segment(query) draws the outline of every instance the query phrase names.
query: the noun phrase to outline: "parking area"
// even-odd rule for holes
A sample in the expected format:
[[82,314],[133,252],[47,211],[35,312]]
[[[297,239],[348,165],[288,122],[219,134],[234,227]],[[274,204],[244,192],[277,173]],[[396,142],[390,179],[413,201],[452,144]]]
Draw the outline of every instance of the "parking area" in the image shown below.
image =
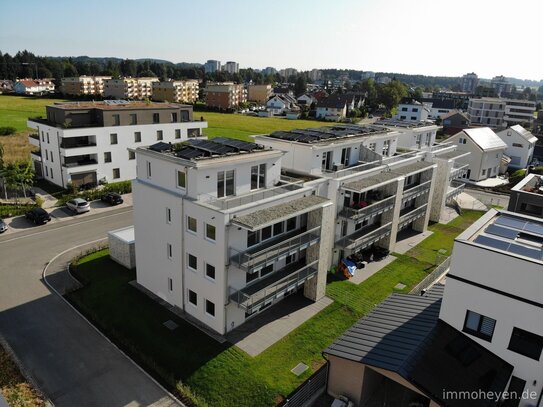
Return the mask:
[[90,211],[80,214],[76,214],[65,206],[46,209],[51,217],[51,221],[45,225],[36,226],[25,218],[25,216],[20,216],[3,219],[8,226],[8,230],[1,235],[6,235],[16,233],[21,231],[35,228],[37,229],[46,228],[48,224],[54,224],[68,220],[75,219],[83,219],[88,216],[105,212],[125,207],[127,208],[132,206],[132,194],[125,194],[122,195],[124,203],[118,205],[112,206],[107,203],[97,200],[90,202]]

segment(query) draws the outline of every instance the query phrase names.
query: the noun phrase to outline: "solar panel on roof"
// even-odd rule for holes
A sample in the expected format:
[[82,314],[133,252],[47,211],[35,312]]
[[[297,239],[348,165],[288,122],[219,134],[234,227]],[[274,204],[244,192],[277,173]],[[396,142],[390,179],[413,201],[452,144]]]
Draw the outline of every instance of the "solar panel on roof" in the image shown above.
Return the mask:
[[154,151],[161,152],[167,151],[170,150],[170,144],[163,142],[159,142],[149,146],[149,149]]
[[224,145],[210,141],[204,140],[191,140],[191,145],[195,148],[215,154],[222,155],[234,152],[236,151],[234,148]]
[[191,147],[187,147],[183,149],[178,151],[177,151],[175,155],[180,158],[186,159],[189,160],[200,157],[205,156],[205,152],[195,149]]
[[518,254],[527,257],[539,260],[543,259],[542,258],[542,251],[540,250],[527,247],[516,244],[511,244],[508,250],[509,252]]
[[485,233],[487,233],[498,236],[510,239],[514,239],[518,236],[519,232],[518,230],[503,227],[495,225],[496,224],[491,224],[486,228]]
[[473,241],[476,243],[501,250],[507,251],[508,247],[509,247],[510,243],[505,241],[500,240],[489,237],[488,236],[480,235]]
[[222,137],[217,137],[213,139],[213,142],[218,142],[218,143],[244,151],[252,151],[256,149],[262,149],[263,147],[259,144],[248,142],[240,140]]
[[543,225],[538,223],[532,222],[527,222],[527,224],[525,226],[524,230],[538,235],[543,236]]
[[501,225],[522,230],[527,222],[522,220],[517,219],[509,216],[501,215],[496,219],[495,223]]

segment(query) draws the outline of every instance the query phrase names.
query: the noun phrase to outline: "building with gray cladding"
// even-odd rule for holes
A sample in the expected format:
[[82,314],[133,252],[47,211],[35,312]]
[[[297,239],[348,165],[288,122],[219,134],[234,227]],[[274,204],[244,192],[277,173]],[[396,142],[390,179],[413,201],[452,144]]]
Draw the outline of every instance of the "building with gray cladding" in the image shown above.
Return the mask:
[[528,174],[510,190],[510,197],[508,209],[510,211],[543,218],[543,175],[535,174]]

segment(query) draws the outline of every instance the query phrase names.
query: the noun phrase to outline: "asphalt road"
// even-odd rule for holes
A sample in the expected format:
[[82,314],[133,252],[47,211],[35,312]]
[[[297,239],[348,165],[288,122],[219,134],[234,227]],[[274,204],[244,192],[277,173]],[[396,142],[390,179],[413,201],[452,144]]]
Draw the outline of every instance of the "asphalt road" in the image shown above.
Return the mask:
[[94,329],[58,296],[50,291],[41,279],[44,266],[56,255],[75,246],[106,237],[107,231],[127,226],[132,224],[132,209],[124,208],[37,227],[0,237],[0,333],[42,390],[57,407],[87,406],[179,406],[177,402]]

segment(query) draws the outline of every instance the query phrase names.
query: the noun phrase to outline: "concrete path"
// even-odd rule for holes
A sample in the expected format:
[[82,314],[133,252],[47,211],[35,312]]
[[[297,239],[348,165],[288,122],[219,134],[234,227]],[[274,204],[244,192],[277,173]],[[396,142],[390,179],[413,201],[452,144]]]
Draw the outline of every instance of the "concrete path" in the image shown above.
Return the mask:
[[44,202],[42,206],[42,208],[47,209],[53,208],[56,204],[57,200],[58,199],[48,193],[44,190],[40,188],[36,187],[32,187],[32,189],[36,195],[36,197],[38,197],[42,198]]
[[498,177],[494,177],[492,178],[488,178],[484,180],[476,182],[465,179],[462,179],[462,182],[480,187],[489,188],[508,184],[509,180],[505,178]]
[[394,252],[401,254],[405,254],[408,251],[433,234],[434,233],[428,230],[423,233],[418,233],[412,236],[397,242],[395,247]]
[[439,223],[443,224],[447,224],[448,223],[454,219],[459,216],[458,212],[454,209],[450,207],[446,206],[445,207],[440,214],[440,216]]
[[373,275],[389,264],[396,260],[396,257],[390,255],[379,261],[375,261],[367,264],[363,269],[357,269],[354,276],[350,279],[348,281],[354,284],[359,284],[366,280]]
[[254,317],[227,335],[227,339],[232,343],[253,357],[258,355],[328,306],[333,303],[332,299],[325,297],[316,302],[311,301],[302,296],[300,292],[297,294],[285,299],[271,308]]
[[469,209],[487,211],[488,207],[480,201],[469,194],[465,192],[463,192],[458,195],[456,199],[461,209]]
[[[108,230],[121,228],[133,224],[132,209],[122,208],[107,212],[45,225],[10,235],[0,236],[0,251],[3,255],[0,267],[0,332],[43,393],[58,407],[89,406],[178,406],[178,402],[99,333],[58,295],[51,292],[42,280],[42,272],[49,261],[66,250],[93,240],[104,238]],[[59,262],[51,263],[51,273],[57,267],[63,268],[62,258],[58,257]]]

